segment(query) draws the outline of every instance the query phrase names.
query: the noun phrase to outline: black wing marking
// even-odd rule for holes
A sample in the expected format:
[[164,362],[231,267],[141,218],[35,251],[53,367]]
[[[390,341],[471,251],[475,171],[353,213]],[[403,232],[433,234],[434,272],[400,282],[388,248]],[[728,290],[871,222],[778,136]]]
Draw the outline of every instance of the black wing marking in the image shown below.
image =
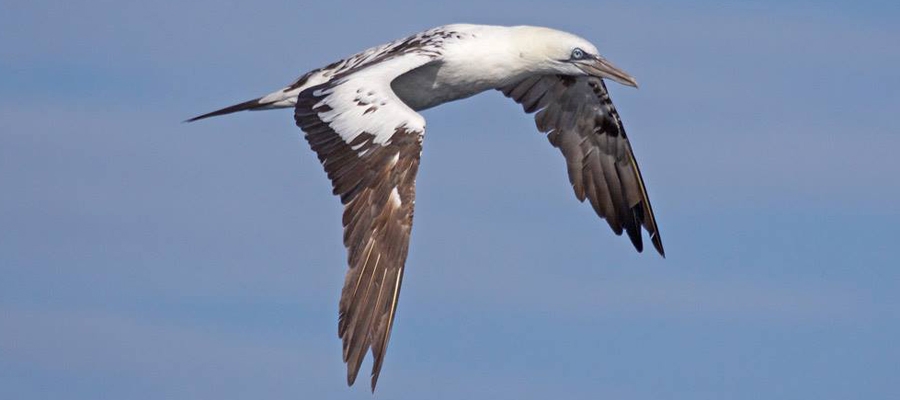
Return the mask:
[[538,130],[547,134],[552,145],[560,149],[567,161],[568,175],[576,196],[582,202],[587,198],[599,217],[605,219],[616,234],[621,235],[624,229],[638,252],[644,250],[640,226],[646,229],[656,250],[664,257],[665,253],[656,221],[638,165],[618,114],[610,99],[607,89],[601,78],[588,77],[553,76],[529,77],[520,82],[501,89],[504,94],[522,105],[527,114],[537,111],[535,119]]

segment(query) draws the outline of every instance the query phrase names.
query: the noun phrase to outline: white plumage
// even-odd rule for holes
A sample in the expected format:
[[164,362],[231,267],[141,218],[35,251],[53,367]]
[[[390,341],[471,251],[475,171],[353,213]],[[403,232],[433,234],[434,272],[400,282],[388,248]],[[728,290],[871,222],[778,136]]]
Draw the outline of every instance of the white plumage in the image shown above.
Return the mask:
[[339,335],[343,340],[348,382],[352,386],[367,350],[373,353],[372,390],[377,383],[392,328],[407,253],[415,201],[415,182],[426,121],[417,111],[490,90],[499,90],[535,115],[536,125],[564,155],[572,188],[580,201],[588,200],[597,214],[618,234],[626,232],[639,252],[643,249],[641,228],[646,229],[657,252],[664,254],[659,232],[638,166],[617,113],[610,100],[603,78],[636,87],[636,80],[601,57],[593,44],[577,36],[548,28],[522,26],[510,27],[456,24],[435,28],[365,51],[301,76],[288,86],[271,94],[194,118],[189,121],[240,111],[292,107],[295,111],[295,121],[318,156],[344,206],[344,243],[348,250],[348,269],[340,303]]

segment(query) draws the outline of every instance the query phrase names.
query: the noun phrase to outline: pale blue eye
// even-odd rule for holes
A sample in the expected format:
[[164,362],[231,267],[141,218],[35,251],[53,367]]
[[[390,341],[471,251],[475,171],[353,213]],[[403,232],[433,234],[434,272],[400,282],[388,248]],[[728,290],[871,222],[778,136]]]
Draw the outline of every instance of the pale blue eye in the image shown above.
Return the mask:
[[584,57],[585,55],[584,51],[579,48],[577,48],[573,50],[572,54],[572,58],[575,59],[580,59]]

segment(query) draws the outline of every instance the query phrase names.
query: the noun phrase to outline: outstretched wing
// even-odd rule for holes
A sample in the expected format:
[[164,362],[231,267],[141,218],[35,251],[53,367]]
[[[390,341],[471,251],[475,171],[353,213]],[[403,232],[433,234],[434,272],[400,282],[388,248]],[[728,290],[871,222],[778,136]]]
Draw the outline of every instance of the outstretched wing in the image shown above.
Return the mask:
[[434,59],[434,54],[406,53],[335,77],[326,83],[305,89],[299,94],[295,110],[296,123],[306,134],[306,139],[316,153],[333,185],[333,193],[339,196],[343,204],[344,243],[348,251],[348,268],[340,302],[339,336],[343,339],[343,357],[348,366],[348,384],[353,385],[365,354],[371,348],[374,359],[371,390],[375,388],[390,336],[407,255],[414,208],[415,183],[425,126],[424,118],[404,104],[391,89],[390,82],[401,74],[426,64]]
[[501,89],[504,94],[522,105],[527,114],[537,111],[535,118],[538,130],[548,134],[548,138],[553,146],[560,149],[567,161],[568,175],[576,196],[581,201],[588,199],[598,216],[605,219],[616,234],[621,235],[625,230],[638,252],[643,250],[641,226],[646,229],[656,250],[664,257],[664,251],[658,228],[641,174],[619,116],[610,99],[608,92],[602,79],[591,77],[578,77],[550,75],[530,77]]

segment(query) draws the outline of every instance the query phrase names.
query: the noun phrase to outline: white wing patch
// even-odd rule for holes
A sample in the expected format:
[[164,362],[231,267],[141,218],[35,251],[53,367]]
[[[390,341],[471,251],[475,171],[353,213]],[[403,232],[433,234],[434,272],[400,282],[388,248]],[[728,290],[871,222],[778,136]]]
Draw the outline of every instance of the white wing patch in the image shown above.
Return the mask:
[[384,146],[390,143],[391,136],[401,127],[413,131],[424,131],[425,121],[423,117],[411,109],[397,97],[390,86],[391,81],[401,74],[425,64],[434,59],[429,55],[407,54],[371,66],[337,79],[333,82],[313,92],[313,96],[322,99],[312,108],[318,112],[319,118],[339,134],[345,143],[352,143],[360,134],[367,133],[374,136],[372,143]]

